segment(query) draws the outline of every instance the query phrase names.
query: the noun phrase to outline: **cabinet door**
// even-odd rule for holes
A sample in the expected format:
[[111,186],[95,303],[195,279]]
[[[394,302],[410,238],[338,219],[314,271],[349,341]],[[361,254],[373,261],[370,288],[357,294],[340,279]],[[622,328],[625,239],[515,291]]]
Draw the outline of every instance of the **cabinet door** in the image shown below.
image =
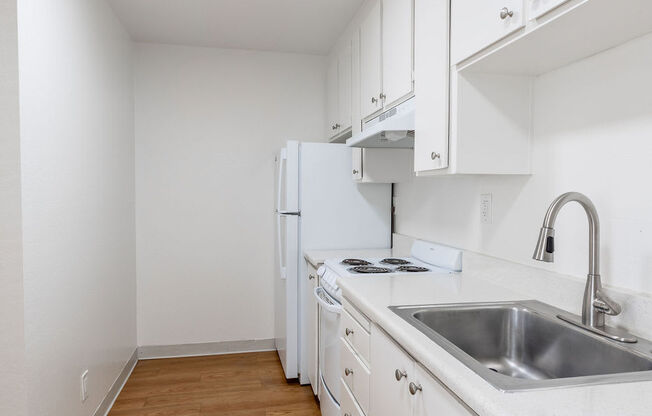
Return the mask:
[[413,383],[422,389],[415,392],[413,399],[413,416],[470,416],[475,414],[464,405],[434,378],[419,365],[415,365],[414,375],[411,379],[412,384]]
[[[410,378],[414,370],[414,361],[378,327],[373,325],[371,335],[371,355],[370,364],[372,369],[371,374],[371,414],[375,416],[387,416],[408,415],[412,414],[411,406],[413,401],[408,388]],[[397,373],[400,378],[397,380]]]
[[338,85],[338,60],[336,55],[329,61],[328,65],[326,81],[327,109],[327,116],[326,137],[330,138],[337,134],[338,104],[338,94],[339,90]]
[[339,55],[338,64],[338,114],[339,133],[345,130],[352,126],[352,55],[351,42],[347,42],[347,43]]
[[381,87],[382,82],[381,73],[381,7],[380,0],[377,0],[366,17],[363,21],[360,28],[360,45],[361,49],[360,53],[361,81],[361,107],[362,117],[366,118],[381,109],[382,105],[380,101]]
[[318,317],[318,305],[316,299],[312,294],[318,285],[318,278],[317,270],[309,263],[307,263],[307,271],[308,287],[311,293],[308,297],[308,305],[306,318],[308,323],[307,328],[308,333],[307,338],[308,343],[307,350],[307,358],[308,378],[315,395],[317,395],[319,386],[318,371],[318,330],[319,326]]
[[524,26],[523,5],[523,0],[486,0],[480,1],[452,0],[451,4],[452,10],[452,23],[452,53],[453,63],[458,63]]
[[528,15],[530,20],[538,18],[562,4],[567,2],[569,0],[526,0],[528,3],[529,12]]
[[449,108],[450,104],[449,79],[449,0],[415,0],[415,97],[417,110],[415,117],[414,170],[420,172],[446,168],[449,164]]
[[383,0],[382,7],[382,87],[384,106],[390,106],[413,92],[413,45],[414,33],[413,10],[414,0]]
[[352,148],[352,181],[361,181],[363,178],[363,148]]

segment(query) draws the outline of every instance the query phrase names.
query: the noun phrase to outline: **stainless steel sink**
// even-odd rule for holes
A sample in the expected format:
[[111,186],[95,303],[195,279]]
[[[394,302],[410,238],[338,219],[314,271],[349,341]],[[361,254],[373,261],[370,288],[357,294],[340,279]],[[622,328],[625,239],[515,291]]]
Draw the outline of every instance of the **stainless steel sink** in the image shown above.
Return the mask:
[[622,344],[591,333],[561,320],[557,316],[570,316],[567,312],[536,301],[521,301],[502,303],[479,303],[427,306],[407,306],[389,307],[397,314],[430,338],[491,384],[503,391],[511,391],[570,386],[652,380],[652,342],[640,339],[636,344]]

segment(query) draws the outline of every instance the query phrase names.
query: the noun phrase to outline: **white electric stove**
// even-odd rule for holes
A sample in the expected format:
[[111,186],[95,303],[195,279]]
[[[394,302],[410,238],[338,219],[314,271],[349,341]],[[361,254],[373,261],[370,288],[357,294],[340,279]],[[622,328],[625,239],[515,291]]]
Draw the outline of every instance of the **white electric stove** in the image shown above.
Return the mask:
[[319,271],[321,286],[315,289],[315,296],[320,307],[319,358],[321,412],[323,416],[340,416],[339,404],[340,400],[339,381],[339,323],[342,310],[342,294],[337,282],[338,277],[365,278],[372,278],[381,276],[404,277],[411,275],[434,275],[450,274],[454,280],[454,273],[462,271],[462,251],[455,248],[416,240],[412,247],[410,257],[366,258],[341,258],[327,259],[324,265]]

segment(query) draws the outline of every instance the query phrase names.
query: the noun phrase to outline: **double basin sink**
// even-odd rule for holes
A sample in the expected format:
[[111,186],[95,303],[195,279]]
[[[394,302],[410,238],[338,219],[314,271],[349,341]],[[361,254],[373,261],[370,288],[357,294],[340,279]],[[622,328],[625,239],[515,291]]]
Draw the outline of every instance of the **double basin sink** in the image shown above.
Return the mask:
[[634,344],[619,343],[591,333],[561,320],[556,316],[569,314],[561,310],[537,301],[521,301],[517,302],[479,303],[427,306],[405,306],[389,307],[395,313],[419,330],[489,383],[503,391],[513,391],[560,387],[652,380],[652,342],[640,339]]

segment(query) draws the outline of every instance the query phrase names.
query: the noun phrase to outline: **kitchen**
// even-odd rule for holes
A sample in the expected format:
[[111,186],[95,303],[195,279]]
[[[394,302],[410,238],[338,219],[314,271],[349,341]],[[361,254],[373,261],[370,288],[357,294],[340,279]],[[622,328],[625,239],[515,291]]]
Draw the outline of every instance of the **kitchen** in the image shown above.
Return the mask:
[[650,171],[652,116],[652,7],[644,1],[569,0],[393,0],[235,1],[67,0],[54,4],[21,0],[0,2],[1,210],[0,369],[0,415],[278,414],[379,415],[649,415],[652,382],[650,273],[650,199],[640,188]]

